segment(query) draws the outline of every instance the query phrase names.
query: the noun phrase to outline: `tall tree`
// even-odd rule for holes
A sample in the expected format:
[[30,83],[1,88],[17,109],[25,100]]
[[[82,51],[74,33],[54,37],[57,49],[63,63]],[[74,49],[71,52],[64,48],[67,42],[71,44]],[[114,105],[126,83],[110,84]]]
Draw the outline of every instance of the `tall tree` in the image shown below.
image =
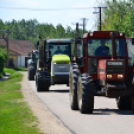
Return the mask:
[[102,21],[102,30],[116,30],[121,32],[125,32],[126,36],[132,36],[132,33],[134,28],[133,24],[134,14],[134,8],[132,6],[132,2],[131,0],[129,1],[124,1],[126,0],[120,1],[122,0],[116,1],[118,0],[111,1],[107,0],[105,3],[105,4],[107,7],[104,12],[103,20]]

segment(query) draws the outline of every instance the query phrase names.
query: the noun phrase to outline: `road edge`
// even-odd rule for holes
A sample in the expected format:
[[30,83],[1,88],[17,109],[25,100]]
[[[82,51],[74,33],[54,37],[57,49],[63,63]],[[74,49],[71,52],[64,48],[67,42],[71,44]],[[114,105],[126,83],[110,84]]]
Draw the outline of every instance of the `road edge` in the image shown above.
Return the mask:
[[71,134],[70,130],[63,124],[63,122],[58,119],[47,107],[40,99],[39,101],[39,98],[33,93],[29,83],[28,84],[26,73],[22,73],[23,75],[23,79],[21,83],[22,87],[21,88],[22,94],[23,92],[24,99],[28,104],[30,108],[33,112],[33,113],[37,118],[39,122],[38,128],[42,131],[40,132],[51,134]]

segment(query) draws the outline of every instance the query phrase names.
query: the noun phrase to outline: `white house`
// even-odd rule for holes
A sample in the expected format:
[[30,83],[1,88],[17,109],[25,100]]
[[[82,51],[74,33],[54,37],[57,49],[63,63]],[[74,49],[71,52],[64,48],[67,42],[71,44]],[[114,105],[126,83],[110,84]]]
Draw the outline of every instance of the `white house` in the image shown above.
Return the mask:
[[[9,56],[8,63],[8,67],[13,67],[11,66],[19,67],[17,66],[22,67],[27,67],[27,61],[30,57],[27,55],[30,53],[34,50],[35,50],[35,49],[34,45],[33,45],[31,40],[26,40],[12,39],[8,39],[8,46]],[[3,38],[0,38],[0,45],[2,45],[6,47],[7,47],[7,39]]]

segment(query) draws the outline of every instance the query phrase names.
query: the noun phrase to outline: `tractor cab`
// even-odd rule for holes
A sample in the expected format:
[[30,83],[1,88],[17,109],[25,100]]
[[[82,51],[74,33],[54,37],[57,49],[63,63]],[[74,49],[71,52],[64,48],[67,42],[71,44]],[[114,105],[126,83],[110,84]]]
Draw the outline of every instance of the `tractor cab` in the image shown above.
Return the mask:
[[[95,31],[91,33],[89,33],[84,35],[82,40],[77,44],[77,54],[76,59],[80,69],[82,73],[86,72],[90,75],[91,75],[94,81],[96,81],[100,80],[100,76],[104,73],[105,75],[105,79],[106,81],[109,80],[108,76],[109,78],[110,76],[110,80],[116,80],[118,81],[126,79],[126,78],[131,72],[131,70],[132,66],[127,66],[128,60],[128,55],[126,42],[125,37],[126,36],[122,33],[116,32],[115,31],[116,35],[113,40],[113,36],[109,34],[113,31]],[[123,76],[120,78],[118,78],[118,75]]]
[[45,48],[46,52],[45,50],[46,56],[46,62],[45,60],[46,63],[51,64],[52,57],[55,55],[60,55],[58,54],[62,55],[66,55],[70,57],[71,59],[71,39],[46,39],[46,44]]
[[70,66],[71,50],[71,44],[72,40],[70,39],[47,39],[46,42],[46,51],[47,49],[46,56],[46,65],[47,63],[49,70],[50,68],[51,78],[51,84],[67,84],[68,86],[68,79]]

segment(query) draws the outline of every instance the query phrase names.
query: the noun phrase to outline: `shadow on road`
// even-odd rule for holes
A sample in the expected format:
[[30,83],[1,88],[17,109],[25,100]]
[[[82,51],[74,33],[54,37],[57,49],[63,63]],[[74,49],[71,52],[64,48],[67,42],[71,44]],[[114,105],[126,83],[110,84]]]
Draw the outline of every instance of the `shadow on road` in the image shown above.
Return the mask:
[[133,110],[124,110],[114,109],[110,109],[106,108],[108,109],[94,109],[93,115],[109,115],[113,114],[122,115],[134,115],[132,111]]
[[61,89],[57,90],[49,90],[49,92],[53,92],[62,93],[69,93],[69,90],[63,89],[59,90]]

